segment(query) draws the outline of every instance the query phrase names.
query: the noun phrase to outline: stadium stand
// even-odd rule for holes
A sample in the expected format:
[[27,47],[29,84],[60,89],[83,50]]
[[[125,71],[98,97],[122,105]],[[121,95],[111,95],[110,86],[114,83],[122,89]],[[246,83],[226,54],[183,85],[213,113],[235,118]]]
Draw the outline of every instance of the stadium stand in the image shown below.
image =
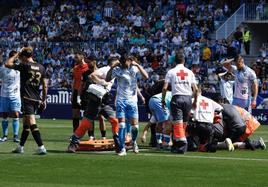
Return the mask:
[[[76,1],[60,0],[41,1],[33,0],[29,7],[29,1],[21,2],[22,6],[12,10],[11,14],[4,16],[0,21],[0,41],[1,53],[5,59],[6,51],[30,44],[34,49],[35,58],[39,63],[43,63],[46,68],[50,88],[59,89],[70,89],[72,80],[71,71],[74,64],[74,51],[81,49],[90,57],[97,57],[99,67],[107,64],[107,57],[119,55],[128,51],[137,57],[150,75],[150,79],[139,83],[141,88],[145,89],[159,79],[163,78],[167,70],[173,65],[175,50],[184,49],[187,66],[194,69],[203,85],[204,91],[209,92],[219,92],[217,73],[223,72],[219,61],[223,58],[232,56],[242,49],[235,37],[219,40],[214,40],[214,32],[236,9],[240,4],[234,1],[222,0],[218,1],[212,0],[203,1],[199,0],[177,0],[136,1],[132,0],[126,1],[94,1],[80,0]],[[260,78],[261,91],[264,92],[268,81],[267,72],[266,48],[259,60],[252,63],[254,69]]]

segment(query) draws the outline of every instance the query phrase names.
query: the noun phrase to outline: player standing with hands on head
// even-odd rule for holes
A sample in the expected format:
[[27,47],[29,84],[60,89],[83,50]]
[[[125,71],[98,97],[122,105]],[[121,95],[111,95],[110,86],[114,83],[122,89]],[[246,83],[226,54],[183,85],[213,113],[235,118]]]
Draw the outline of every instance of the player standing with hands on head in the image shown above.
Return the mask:
[[[172,96],[171,102],[170,104],[173,127],[173,146],[170,152],[184,154],[187,150],[187,141],[185,131],[189,118],[189,114],[192,107],[195,108],[197,100],[197,91],[198,89],[196,84],[196,80],[193,72],[184,66],[185,58],[183,54],[178,51],[175,56],[175,61],[177,64],[176,66],[168,71],[165,78],[165,81],[162,92],[162,103],[164,107],[166,94],[168,88],[168,84],[171,84]],[[194,101],[192,105],[192,96],[194,96]]]
[[[235,87],[233,101],[232,105],[236,105],[246,109],[247,110],[251,113],[251,109],[256,107],[256,102],[258,91],[258,84],[256,74],[252,69],[245,65],[244,60],[241,55],[237,55],[234,59],[228,59],[223,62],[223,66],[229,71],[234,73],[235,77]],[[231,65],[232,60],[233,61],[235,62],[235,66]]]
[[[7,141],[8,139],[8,117],[12,117],[13,118],[12,122],[13,130],[13,141],[15,142],[19,142],[18,134],[19,132],[19,113],[21,109],[20,87],[20,72],[3,66],[1,67],[0,68],[0,79],[2,80],[1,95],[0,108],[0,112],[3,113],[2,127],[3,131],[3,136],[1,140],[3,142]],[[17,52],[12,50],[9,54],[9,58],[10,58],[17,54]]]
[[119,139],[120,151],[118,155],[121,156],[126,156],[125,141],[125,134],[126,120],[128,120],[132,127],[131,131],[132,135],[133,151],[137,154],[139,151],[138,146],[136,141],[138,136],[138,123],[139,115],[138,117],[137,94],[137,82],[139,73],[141,74],[143,79],[148,79],[148,75],[141,65],[138,64],[132,56],[129,56],[121,59],[121,64],[119,61],[113,65],[107,74],[106,79],[107,82],[111,81],[114,77],[117,81],[118,87],[117,86],[116,109],[116,116],[119,122],[119,133],[118,131]]
[[[6,67],[14,69],[20,71],[21,85],[22,110],[23,114],[23,130],[21,136],[20,142],[17,148],[13,150],[13,153],[24,153],[24,145],[28,137],[30,130],[34,139],[38,146],[37,154],[41,155],[46,154],[46,150],[43,144],[41,137],[40,132],[36,123],[35,114],[37,110],[41,108],[44,110],[46,107],[47,85],[47,82],[45,78],[45,68],[40,64],[36,63],[33,59],[33,53],[32,48],[28,47],[24,47],[20,52],[8,59],[7,64],[6,62]],[[39,89],[42,85],[42,99],[40,99],[40,93]],[[14,62],[17,58],[20,60],[20,64],[14,64]]]

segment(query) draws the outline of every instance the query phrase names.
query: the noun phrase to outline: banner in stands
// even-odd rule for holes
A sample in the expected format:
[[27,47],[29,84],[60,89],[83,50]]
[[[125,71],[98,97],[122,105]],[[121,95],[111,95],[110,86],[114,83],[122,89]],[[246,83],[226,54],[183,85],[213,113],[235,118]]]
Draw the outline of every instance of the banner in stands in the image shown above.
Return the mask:
[[[47,109],[42,113],[40,117],[42,118],[46,118],[53,119],[53,118],[58,119],[70,119],[72,118],[71,97],[71,91],[69,90],[49,90],[47,100]],[[268,114],[267,109],[253,109],[253,114],[259,122],[263,125],[268,125]],[[144,106],[145,105],[140,104],[139,107],[139,117],[140,121],[148,121],[148,114]],[[83,111],[81,111],[81,116],[83,116]]]

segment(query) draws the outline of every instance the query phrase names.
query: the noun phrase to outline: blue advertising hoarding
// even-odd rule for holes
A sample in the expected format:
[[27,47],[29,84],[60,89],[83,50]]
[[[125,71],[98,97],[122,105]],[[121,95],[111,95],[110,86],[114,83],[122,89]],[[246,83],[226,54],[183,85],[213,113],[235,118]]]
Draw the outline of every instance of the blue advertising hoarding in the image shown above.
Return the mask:
[[[47,109],[42,113],[40,117],[42,118],[53,119],[53,118],[58,119],[70,119],[72,118],[71,97],[71,91],[67,90],[49,90],[47,100]],[[252,113],[255,118],[263,125],[268,125],[268,110],[266,109],[253,109]],[[140,121],[148,121],[148,114],[144,106],[145,105],[140,104],[139,107],[139,115]],[[83,111],[81,111],[81,116],[83,116]]]

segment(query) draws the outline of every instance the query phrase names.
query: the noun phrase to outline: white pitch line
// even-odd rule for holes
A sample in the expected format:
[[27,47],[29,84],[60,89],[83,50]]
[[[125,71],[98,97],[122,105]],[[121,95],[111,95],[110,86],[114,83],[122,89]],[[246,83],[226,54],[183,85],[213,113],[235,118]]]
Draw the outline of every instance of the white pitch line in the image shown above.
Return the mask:
[[203,159],[207,159],[224,160],[231,160],[248,161],[261,161],[268,162],[268,159],[249,158],[230,157],[217,157],[201,156],[185,155],[174,155],[176,154],[164,155],[155,154],[145,153],[141,153],[138,155],[145,156],[149,156],[160,157],[158,156],[167,157],[171,157],[186,158],[190,158]]
[[[268,159],[250,158],[232,157],[224,157],[206,156],[202,156],[184,155],[171,153],[169,154],[160,154],[146,153],[142,152],[145,151],[146,152],[150,150],[148,149],[141,149],[139,154],[136,155],[139,156],[145,156],[162,157],[169,157],[186,158],[202,159],[206,159],[223,160],[230,160],[247,161],[259,161],[268,162]],[[89,153],[100,154],[113,154],[115,155],[114,151],[100,151],[98,152],[91,152]],[[131,151],[130,151],[131,153],[133,152]],[[85,151],[80,151],[83,152]]]

